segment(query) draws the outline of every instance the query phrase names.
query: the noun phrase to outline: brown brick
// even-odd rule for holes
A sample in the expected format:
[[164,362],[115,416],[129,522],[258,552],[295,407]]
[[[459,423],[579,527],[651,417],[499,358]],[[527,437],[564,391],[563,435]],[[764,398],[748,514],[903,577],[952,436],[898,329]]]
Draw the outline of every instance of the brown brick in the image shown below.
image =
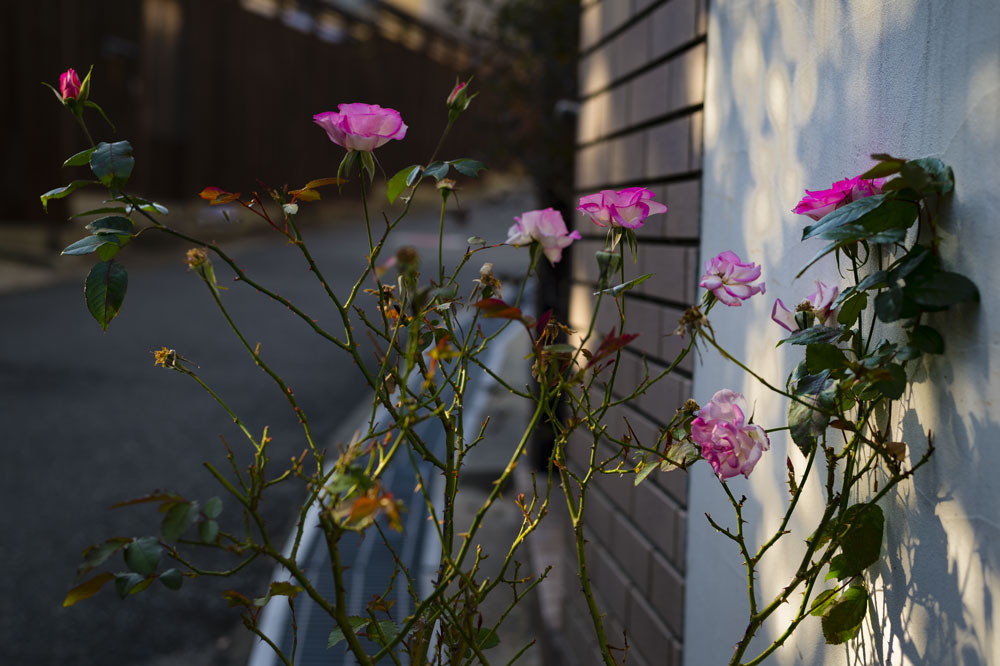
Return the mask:
[[669,91],[669,108],[673,110],[704,103],[704,94],[706,56],[706,44],[702,43],[685,52],[670,62]]
[[611,162],[610,169],[611,182],[621,182],[634,181],[643,177],[644,160],[646,145],[644,132],[636,132],[616,139],[611,142],[610,155]]
[[695,29],[697,35],[701,36],[707,34],[708,24],[708,0],[697,0],[696,5],[696,22]]
[[672,175],[688,171],[690,162],[689,156],[690,148],[690,119],[686,116],[657,126],[647,130],[647,142],[650,147],[646,155],[646,170],[645,177],[654,178]]
[[611,59],[612,55],[608,45],[604,45],[588,55],[580,59],[579,66],[579,84],[581,94],[587,96],[610,85],[612,65]]
[[637,332],[641,335],[629,345],[633,349],[654,357],[660,357],[659,351],[659,340],[661,335],[660,324],[661,315],[660,306],[632,298],[626,298],[626,326],[630,332]]
[[685,248],[685,265],[686,267],[684,279],[685,285],[685,303],[694,304],[697,300],[697,295],[698,285],[702,272],[702,268],[698,262],[698,248]]
[[606,543],[614,543],[615,539],[607,539],[604,535],[594,534],[589,537],[590,542],[587,549],[588,567],[592,574],[592,582],[608,605],[601,609],[606,610],[613,615],[623,624],[627,621],[628,579],[623,572],[621,566],[601,544]]
[[626,128],[629,124],[629,116],[628,111],[629,103],[628,84],[619,85],[604,93],[607,97],[607,132],[610,133],[618,132]]
[[690,127],[691,147],[689,168],[693,171],[702,169],[703,130],[703,112],[699,111],[692,114],[690,118]]
[[[683,519],[683,511],[676,502],[669,498],[664,491],[653,483],[645,482],[636,487],[637,494],[634,509],[634,520],[647,535],[661,553],[673,561],[674,555],[676,527],[679,521]],[[653,472],[654,475],[669,474],[673,472]]]
[[681,507],[686,507],[688,475],[687,472],[679,470],[669,473],[658,475],[653,479],[653,483],[664,489]]
[[650,23],[646,21],[640,21],[627,29],[615,38],[611,44],[614,54],[612,58],[612,79],[617,80],[643,66],[650,60]]
[[617,29],[627,21],[631,15],[631,9],[629,0],[604,0],[601,4],[602,14],[601,18],[602,30],[602,37],[607,35]]
[[666,188],[666,196],[660,200],[665,202],[669,209],[665,216],[666,236],[673,238],[686,238],[690,239],[699,237],[701,202],[701,179],[692,180],[669,184]]
[[682,573],[676,569],[664,558],[654,552],[651,561],[651,581],[648,597],[675,637],[682,637],[683,631],[684,579]]
[[584,522],[598,537],[601,542],[606,543],[614,541],[619,514],[605,493],[595,486],[588,487],[584,515]]
[[643,597],[642,591],[632,596],[630,605],[629,626],[631,633],[631,638],[630,642],[647,660],[660,666],[681,666],[674,661],[676,649],[676,642],[669,629],[651,606]]
[[[641,589],[648,589],[649,583],[649,563],[652,550],[652,545],[642,532],[626,520],[622,520],[617,529],[615,542],[611,547],[611,551],[618,565],[630,579]],[[625,482],[631,484],[631,480]]]
[[640,273],[644,274],[651,273],[653,276],[639,286],[640,293],[657,298],[680,302],[685,302],[691,300],[686,290],[687,259],[685,248],[673,246],[645,244],[639,246],[639,259]]
[[696,5],[701,0],[669,0],[655,10],[650,17],[651,31],[651,58],[656,58],[677,48],[695,37],[696,11]]
[[633,124],[641,123],[666,113],[669,109],[670,73],[670,63],[664,63],[651,70],[642,74],[631,81],[629,89],[630,94],[629,115],[629,121]]
[[[597,3],[585,6],[581,9],[580,20],[580,39],[579,46],[580,50],[587,50],[598,42],[602,35],[602,3]],[[616,0],[604,0],[607,2],[613,2]]]
[[608,106],[611,100],[609,93],[602,93],[586,100],[581,104],[577,127],[577,142],[586,143],[599,138],[607,133],[608,119]]
[[607,142],[590,145],[578,151],[576,155],[576,169],[575,180],[577,187],[584,189],[596,188],[607,183],[609,179],[609,151]]

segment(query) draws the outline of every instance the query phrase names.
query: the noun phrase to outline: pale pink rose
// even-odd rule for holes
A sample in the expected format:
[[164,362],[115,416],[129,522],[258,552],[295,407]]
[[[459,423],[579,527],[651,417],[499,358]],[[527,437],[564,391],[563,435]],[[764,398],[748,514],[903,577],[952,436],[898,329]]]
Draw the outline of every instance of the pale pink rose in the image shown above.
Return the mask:
[[861,179],[859,176],[834,183],[829,190],[817,191],[806,191],[806,195],[792,211],[796,213],[806,215],[817,221],[829,213],[838,208],[854,201],[881,193],[885,178],[870,180]]
[[73,68],[70,68],[60,75],[60,92],[64,100],[67,99],[76,99],[80,96],[81,90],[81,82],[77,74]]
[[645,219],[650,215],[664,213],[668,210],[664,204],[651,200],[655,195],[650,190],[640,187],[632,187],[620,191],[606,190],[581,197],[577,210],[589,216],[596,225],[604,227],[609,226],[636,229],[642,227]]
[[731,251],[725,251],[705,263],[705,272],[700,281],[700,286],[711,291],[719,301],[728,306],[739,306],[746,300],[758,293],[765,293],[765,283],[761,282],[755,285],[751,283],[761,277],[761,267],[755,263],[742,263],[739,257]]
[[724,389],[717,392],[708,404],[701,409],[691,425],[691,437],[700,448],[702,457],[710,463],[718,477],[723,480],[741,474],[748,478],[764,451],[769,449],[770,443],[766,433],[761,427],[745,422],[746,403],[743,395],[728,389]]
[[558,263],[561,259],[563,249],[581,237],[578,231],[568,232],[567,228],[561,214],[552,208],[525,212],[519,217],[515,217],[515,224],[510,227],[506,244],[515,245],[524,245],[534,242],[539,242],[545,255],[552,264]]
[[397,110],[362,103],[338,104],[338,112],[325,112],[314,115],[314,122],[325,130],[330,140],[348,150],[356,150],[369,152],[391,140],[404,139],[407,129]]
[[826,326],[835,326],[840,307],[832,307],[839,295],[839,287],[831,287],[820,281],[816,281],[816,290],[792,312],[787,309],[781,300],[777,299],[772,309],[771,319],[787,330],[794,333],[802,328],[796,316],[802,313],[811,313],[819,324]]

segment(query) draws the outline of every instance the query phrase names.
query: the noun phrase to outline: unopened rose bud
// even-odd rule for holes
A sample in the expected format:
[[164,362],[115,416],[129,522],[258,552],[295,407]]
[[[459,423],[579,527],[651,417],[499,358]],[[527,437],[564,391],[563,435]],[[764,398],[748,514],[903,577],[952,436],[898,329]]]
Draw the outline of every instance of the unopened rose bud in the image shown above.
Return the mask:
[[60,76],[60,92],[64,100],[71,99],[78,99],[81,94],[82,84],[77,74],[73,68],[70,68]]
[[471,78],[467,81],[463,82],[456,81],[456,84],[447,98],[446,103],[449,110],[449,121],[453,122],[457,119],[459,115],[467,109],[472,100],[478,93],[469,94],[469,88],[468,88]]
[[468,82],[456,82],[456,84],[446,100],[447,105],[451,107],[459,100],[459,96],[463,94],[463,92],[468,85]]

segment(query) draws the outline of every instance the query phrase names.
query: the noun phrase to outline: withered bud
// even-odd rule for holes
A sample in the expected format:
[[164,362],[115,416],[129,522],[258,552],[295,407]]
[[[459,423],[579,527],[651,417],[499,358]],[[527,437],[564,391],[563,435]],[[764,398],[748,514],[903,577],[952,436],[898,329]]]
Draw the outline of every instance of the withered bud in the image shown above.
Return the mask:
[[186,263],[189,268],[193,269],[197,269],[209,262],[207,250],[203,248],[190,248],[186,254]]
[[682,411],[693,413],[699,411],[701,408],[699,404],[693,399],[689,398],[685,402],[682,408]]
[[447,178],[443,178],[438,181],[436,187],[442,190],[449,190],[453,191],[457,189],[457,183],[455,180]]

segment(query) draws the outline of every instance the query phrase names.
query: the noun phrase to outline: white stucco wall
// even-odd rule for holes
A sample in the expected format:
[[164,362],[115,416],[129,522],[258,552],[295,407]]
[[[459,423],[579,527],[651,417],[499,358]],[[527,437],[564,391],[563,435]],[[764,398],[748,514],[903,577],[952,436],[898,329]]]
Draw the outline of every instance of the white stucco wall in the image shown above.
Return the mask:
[[[886,152],[905,157],[938,156],[954,168],[957,187],[942,226],[944,263],[974,279],[984,296],[982,306],[962,306],[955,315],[935,321],[946,337],[947,355],[919,365],[898,433],[918,456],[927,443],[922,433],[933,429],[937,450],[931,463],[885,501],[887,537],[882,564],[872,568],[878,614],[851,648],[823,646],[818,619],[811,618],[767,664],[1000,665],[1000,419],[994,409],[1000,409],[1000,300],[997,296],[1000,237],[1000,0],[711,0],[705,122],[702,260],[728,248],[763,265],[768,291],[740,308],[715,308],[712,321],[722,343],[778,386],[801,357],[802,348],[773,348],[782,331],[768,319],[774,297],[794,304],[812,290],[812,280],[839,281],[833,264],[817,266],[796,283],[791,278],[824,241],[798,241],[806,219],[790,213],[805,188],[818,189],[867,169],[869,152]],[[708,465],[701,462],[691,471],[684,662],[689,666],[725,665],[745,625],[747,602],[741,560],[733,544],[709,528],[704,513],[733,526],[732,512]],[[801,468],[803,460],[788,438],[776,432],[771,449],[748,482],[740,477],[729,482],[735,494],[751,496],[748,531],[756,541],[773,529],[787,501],[785,455]],[[741,390],[756,407],[756,422],[769,427],[784,425],[787,406],[712,353],[705,353],[695,375],[695,398],[704,403],[720,387]],[[796,524],[760,581],[767,595],[777,593],[801,550],[805,527]],[[758,648],[776,636],[777,625],[765,626]],[[818,491],[808,498],[807,507],[819,507]]]

